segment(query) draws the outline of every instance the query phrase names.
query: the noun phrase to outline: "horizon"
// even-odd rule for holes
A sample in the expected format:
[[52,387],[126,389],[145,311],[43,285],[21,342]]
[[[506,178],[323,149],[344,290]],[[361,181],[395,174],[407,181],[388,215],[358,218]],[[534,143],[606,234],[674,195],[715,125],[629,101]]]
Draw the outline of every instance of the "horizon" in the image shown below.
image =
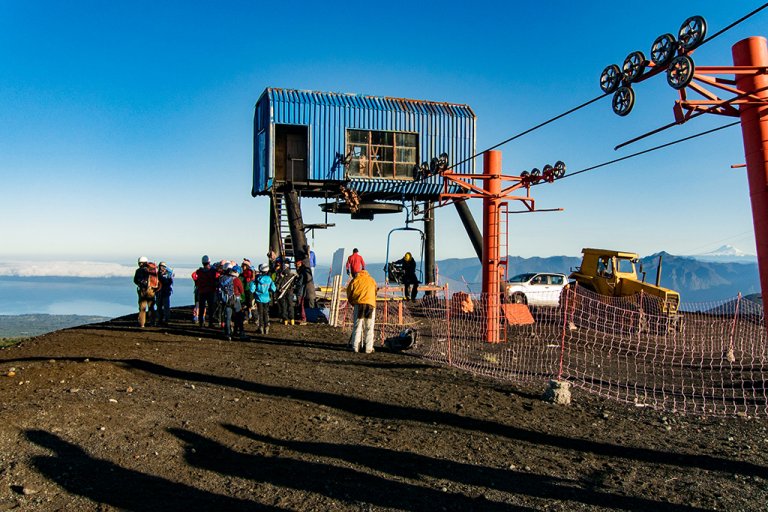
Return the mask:
[[[46,260],[0,260],[0,277],[68,277],[91,278],[132,277],[137,267],[135,263],[127,258],[116,260],[82,260],[78,259],[66,260],[62,259]],[[190,258],[175,261],[170,259],[164,259],[173,270],[175,279],[191,279],[191,274],[201,265]],[[706,257],[726,247],[735,247],[730,245],[724,245],[716,250],[705,253],[687,255],[675,254],[663,250],[647,255],[640,255],[641,259],[664,253],[676,257],[697,259]],[[509,255],[510,258],[519,258],[525,260],[537,258],[543,259],[554,258],[581,258],[581,253],[573,255],[561,254],[542,256],[531,256]],[[743,263],[757,263],[755,254],[741,254],[737,256],[726,255],[721,257],[726,258],[731,257],[744,258]],[[478,260],[476,256],[440,258],[436,259],[436,263],[454,260]],[[385,259],[366,259],[367,265],[384,265]],[[318,264],[317,268],[325,270],[330,268],[330,253],[324,264]],[[398,259],[399,255],[390,260]],[[257,261],[251,258],[252,262]]]

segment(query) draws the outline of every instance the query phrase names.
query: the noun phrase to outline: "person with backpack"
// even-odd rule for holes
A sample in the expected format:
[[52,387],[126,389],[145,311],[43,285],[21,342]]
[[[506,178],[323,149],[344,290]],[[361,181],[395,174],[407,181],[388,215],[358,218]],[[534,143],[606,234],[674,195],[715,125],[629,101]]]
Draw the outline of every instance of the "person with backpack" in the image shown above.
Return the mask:
[[149,262],[147,257],[143,256],[138,259],[138,267],[134,275],[134,282],[137,287],[139,314],[138,312],[138,324],[140,328],[144,328],[148,315],[151,326],[155,324],[155,308],[156,294],[160,286],[155,265]]
[[170,298],[172,294],[173,276],[174,278],[173,270],[167,267],[166,262],[160,262],[158,266],[158,276],[160,287],[156,295],[158,321],[161,326],[168,326],[170,317]]
[[202,267],[198,268],[195,273],[197,276],[196,283],[199,301],[198,314],[199,326],[203,328],[207,315],[208,319],[208,326],[213,327],[216,303],[215,298],[219,275],[215,269],[211,266],[210,258],[205,254],[202,258]]
[[[238,279],[238,273],[235,268],[230,268],[219,277],[216,293],[217,301],[221,308],[224,315],[224,332],[227,340],[231,342],[232,336],[232,327],[233,313],[241,311],[240,297],[244,291],[242,286],[242,282]],[[240,337],[244,336],[244,332],[241,328]]]
[[257,317],[259,325],[259,333],[263,335],[269,334],[270,321],[269,310],[272,294],[277,292],[277,288],[269,273],[270,268],[268,264],[260,264],[258,268],[259,272],[255,280],[255,289],[254,296],[255,300]]

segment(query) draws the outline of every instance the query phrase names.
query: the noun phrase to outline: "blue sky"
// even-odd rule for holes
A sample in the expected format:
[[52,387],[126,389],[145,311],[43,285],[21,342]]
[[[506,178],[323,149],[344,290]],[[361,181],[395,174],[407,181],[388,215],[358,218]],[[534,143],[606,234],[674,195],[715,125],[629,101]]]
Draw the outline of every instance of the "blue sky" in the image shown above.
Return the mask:
[[[478,116],[477,148],[481,150],[600,94],[598,75],[607,64],[620,64],[632,50],[648,51],[659,34],[674,32],[690,14],[704,15],[713,33],[761,4],[757,2],[633,3],[601,2],[461,2],[313,3],[207,2],[46,2],[9,0],[0,5],[0,259],[79,259],[129,261],[142,254],[157,260],[193,262],[205,253],[215,258],[261,258],[267,247],[268,200],[251,196],[253,106],[266,86],[404,97],[469,104]],[[740,129],[736,127],[661,151],[533,190],[539,208],[564,208],[563,212],[513,216],[510,223],[510,254],[524,256],[577,255],[582,247],[599,246],[649,254],[663,249],[675,254],[702,253],[728,242],[751,254],[755,252],[745,170],[729,167],[744,160]],[[618,143],[671,121],[676,93],[659,77],[636,86],[637,102],[632,114],[622,119],[612,113],[608,98],[501,148],[505,172],[511,174],[562,159],[573,171],[732,121],[709,115],[617,152],[612,149]],[[337,228],[315,234],[314,247],[328,258],[336,247],[359,247],[368,258],[383,260],[388,230],[402,224],[403,216],[384,216],[371,223],[332,215]],[[698,65],[731,65],[730,46],[742,38],[768,33],[767,10],[698,49],[693,56]],[[437,259],[474,256],[452,207],[439,209]],[[305,222],[323,222],[323,213],[310,201],[305,201]],[[393,252],[408,248],[414,241],[401,239]],[[481,203],[476,199],[471,207],[480,223]]]

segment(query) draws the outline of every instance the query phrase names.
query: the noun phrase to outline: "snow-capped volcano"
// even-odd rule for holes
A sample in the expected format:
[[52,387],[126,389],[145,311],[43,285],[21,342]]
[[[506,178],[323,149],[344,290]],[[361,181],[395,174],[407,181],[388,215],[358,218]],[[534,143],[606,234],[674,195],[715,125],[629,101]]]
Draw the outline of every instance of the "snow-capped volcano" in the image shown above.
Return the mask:
[[747,253],[731,245],[723,245],[717,249],[701,254],[691,256],[694,258],[703,261],[732,262],[752,263],[756,261],[756,256]]

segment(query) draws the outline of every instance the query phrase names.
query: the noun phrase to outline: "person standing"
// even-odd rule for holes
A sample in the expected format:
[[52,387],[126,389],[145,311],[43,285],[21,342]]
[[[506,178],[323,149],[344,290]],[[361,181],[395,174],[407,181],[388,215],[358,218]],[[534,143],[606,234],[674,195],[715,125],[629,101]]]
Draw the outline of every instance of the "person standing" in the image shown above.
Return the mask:
[[308,246],[309,250],[309,265],[313,278],[314,276],[316,264],[316,256],[314,251]]
[[243,306],[245,318],[251,323],[255,323],[256,319],[256,314],[254,302],[253,283],[256,276],[249,259],[244,258],[242,264],[242,271],[240,277],[244,287],[245,292]]
[[[230,268],[223,272],[223,274],[219,277],[216,294],[223,314],[224,332],[226,339],[231,341],[232,337],[232,326],[233,314],[241,311],[240,296],[244,293],[242,283],[238,278],[238,271],[234,268]],[[244,330],[241,329],[243,322],[239,322],[235,327],[236,333],[240,333],[241,339],[244,335]]]
[[254,296],[256,306],[256,310],[259,326],[259,332],[264,335],[269,334],[270,321],[269,310],[271,299],[271,295],[277,291],[277,288],[269,273],[270,268],[268,264],[261,264],[258,269],[259,273],[255,280],[256,286]]
[[403,272],[403,277],[402,282],[404,286],[404,294],[405,300],[415,301],[418,291],[419,280],[416,274],[416,262],[410,252],[406,252],[403,258],[394,263],[401,265]]
[[135,272],[133,281],[137,288],[139,313],[138,311],[138,324],[141,329],[145,326],[148,313],[150,322],[154,324],[154,313],[155,307],[156,287],[152,287],[148,258],[143,256],[138,259],[138,267]]
[[160,287],[157,294],[157,307],[159,320],[159,324],[163,326],[168,326],[170,317],[170,298],[172,294],[173,277],[173,270],[168,268],[166,262],[160,262],[158,268],[158,276],[160,284]]
[[347,286],[347,299],[350,305],[354,305],[353,318],[354,325],[350,340],[350,348],[354,353],[363,350],[367,353],[373,352],[377,286],[375,280],[364,270],[360,270]]
[[296,274],[290,269],[291,260],[286,258],[281,262],[276,264],[276,273],[277,299],[281,317],[285,325],[294,325],[295,309],[295,303],[294,282],[296,278]]
[[365,269],[365,262],[363,258],[359,253],[358,249],[354,248],[352,254],[348,258],[346,264],[346,273],[354,278],[360,271]]
[[196,284],[197,284],[199,304],[198,316],[200,328],[204,326],[207,315],[209,327],[213,327],[214,317],[214,313],[216,306],[215,296],[219,276],[217,272],[211,265],[210,259],[206,254],[202,258],[202,267],[198,268],[196,272],[197,276]]

